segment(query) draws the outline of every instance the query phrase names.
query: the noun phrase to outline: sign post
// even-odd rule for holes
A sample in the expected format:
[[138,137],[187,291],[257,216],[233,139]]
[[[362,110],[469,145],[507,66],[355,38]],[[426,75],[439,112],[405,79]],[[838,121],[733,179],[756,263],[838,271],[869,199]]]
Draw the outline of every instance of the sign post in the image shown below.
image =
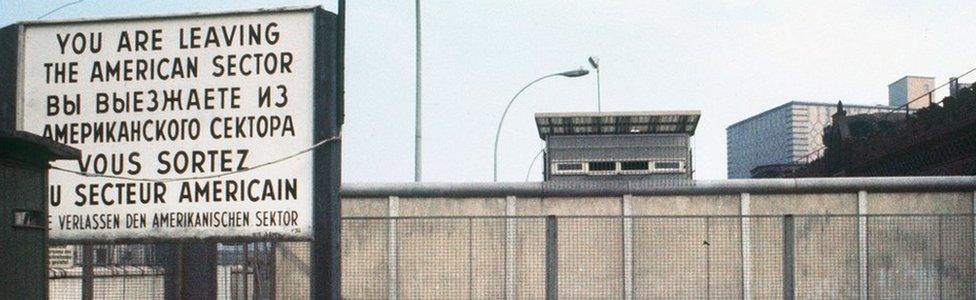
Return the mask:
[[[207,14],[131,17],[92,20],[24,22],[0,29],[5,44],[17,45],[16,52],[4,51],[1,58],[6,70],[16,60],[15,76],[3,75],[0,85],[16,87],[16,94],[0,93],[0,124],[41,135],[83,150],[81,160],[54,163],[50,178],[49,220],[50,238],[60,243],[179,242],[205,243],[279,240],[312,241],[311,291],[316,298],[338,298],[340,217],[339,176],[341,109],[340,51],[336,16],[317,7],[295,8]],[[182,254],[193,257],[193,250]]]

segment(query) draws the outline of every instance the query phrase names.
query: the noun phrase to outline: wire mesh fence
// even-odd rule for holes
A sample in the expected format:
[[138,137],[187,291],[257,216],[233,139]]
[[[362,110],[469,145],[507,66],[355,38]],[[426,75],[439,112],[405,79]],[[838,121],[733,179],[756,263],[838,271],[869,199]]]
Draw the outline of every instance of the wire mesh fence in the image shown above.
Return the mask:
[[156,245],[139,245],[135,244],[123,245],[102,244],[89,246],[71,245],[52,246],[49,250],[49,299],[82,299],[87,272],[91,287],[91,296],[96,299],[153,299],[163,295],[165,269],[157,262]]
[[[342,295],[350,299],[450,299],[545,298],[549,296],[568,298],[612,298],[635,299],[658,298],[781,298],[790,294],[802,299],[947,298],[976,298],[974,270],[974,215],[800,215],[796,216],[630,216],[421,217],[365,217],[344,219],[342,238]],[[56,246],[51,249],[50,292],[51,299],[83,299],[86,273],[90,274],[93,299],[165,299],[179,267],[167,263],[166,245],[129,245]],[[208,296],[220,299],[308,299],[309,275],[309,245],[305,242],[260,242],[216,245],[215,293]],[[83,249],[92,251],[87,259]]]

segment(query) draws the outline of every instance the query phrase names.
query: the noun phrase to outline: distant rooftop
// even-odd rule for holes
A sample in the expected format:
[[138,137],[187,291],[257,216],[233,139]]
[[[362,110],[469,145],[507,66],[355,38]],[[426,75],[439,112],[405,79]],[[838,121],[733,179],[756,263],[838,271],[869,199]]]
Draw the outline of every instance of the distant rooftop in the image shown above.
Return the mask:
[[[726,127],[727,130],[752,120],[763,116],[773,112],[793,105],[804,106],[836,107],[838,102],[824,102],[802,101],[790,101],[747,118],[732,124]],[[885,109],[895,109],[898,107],[882,104],[869,105],[857,104],[850,104],[844,100],[844,108]]]
[[632,134],[683,134],[694,135],[700,116],[700,111],[638,111],[636,112],[579,112],[557,113],[536,113],[535,117],[540,138],[545,139],[549,136],[558,135],[609,135]]
[[934,79],[934,77],[926,76],[907,75],[905,76],[900,78],[892,83],[893,84],[898,82],[904,80],[911,78],[926,79]]

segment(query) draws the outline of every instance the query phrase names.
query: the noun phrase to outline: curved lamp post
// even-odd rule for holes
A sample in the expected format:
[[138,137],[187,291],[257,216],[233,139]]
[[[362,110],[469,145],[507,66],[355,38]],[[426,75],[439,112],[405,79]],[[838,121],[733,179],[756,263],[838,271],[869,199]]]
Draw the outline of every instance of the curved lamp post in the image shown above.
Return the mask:
[[543,145],[543,147],[535,156],[531,162],[527,170],[525,182],[528,182],[531,174],[532,168],[538,159],[545,152],[545,148]]
[[590,72],[581,68],[580,69],[546,75],[539,78],[529,83],[525,86],[510,100],[505,109],[499,123],[494,141],[493,168],[493,181],[497,182],[497,173],[498,165],[497,166],[498,143],[501,129],[505,118],[511,106],[520,94],[533,84],[547,78],[559,76],[567,77],[569,78],[585,76]]

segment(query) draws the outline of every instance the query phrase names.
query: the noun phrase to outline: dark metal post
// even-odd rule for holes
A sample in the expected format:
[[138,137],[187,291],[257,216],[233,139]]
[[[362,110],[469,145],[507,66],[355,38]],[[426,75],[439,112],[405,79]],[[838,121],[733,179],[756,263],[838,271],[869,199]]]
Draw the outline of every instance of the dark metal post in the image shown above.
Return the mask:
[[621,224],[620,245],[620,250],[621,290],[621,299],[627,299],[627,290],[628,286],[627,281],[628,278],[627,273],[626,241],[626,214],[623,205],[625,200],[622,199],[621,204],[622,204],[621,219],[620,226]]
[[309,284],[310,299],[341,299],[341,202],[339,198],[339,192],[341,165],[341,143],[340,130],[343,120],[343,88],[345,0],[338,0],[337,15],[334,19],[323,12],[317,20],[316,41],[334,45],[334,48],[322,47],[316,49],[315,70],[326,70],[315,74],[315,112],[313,141],[320,141],[334,139],[313,151],[313,173],[312,235],[310,243]]
[[469,299],[474,299],[473,281],[474,273],[473,266],[474,262],[473,247],[473,221],[471,217],[468,217],[467,221],[468,229],[468,264],[467,268],[468,278],[468,291]]
[[795,296],[795,287],[794,268],[795,264],[794,249],[795,236],[794,235],[794,219],[793,215],[785,215],[783,218],[783,277],[783,299],[792,300]]
[[182,249],[178,244],[169,243],[165,244],[156,244],[159,263],[163,268],[164,272],[164,300],[176,300],[181,299],[182,291],[182,272],[180,263],[182,260]]
[[706,299],[711,299],[710,294],[710,287],[711,280],[710,273],[711,272],[710,265],[711,261],[710,256],[710,217],[706,216],[705,219],[705,240],[703,243],[704,248],[705,246],[706,254],[705,274],[706,278],[706,286],[705,291]]
[[337,99],[336,108],[338,116],[337,124],[340,128],[344,121],[344,44],[345,36],[346,0],[337,0],[336,33],[336,69],[338,70],[336,73]]
[[943,278],[945,273],[944,262],[944,243],[943,238],[944,220],[943,222],[944,216],[938,216],[938,236],[939,252],[937,270],[938,279],[939,295],[938,299],[944,299],[944,289]]
[[243,262],[242,295],[245,295],[246,299],[246,295],[250,295],[256,299],[256,293],[258,289],[253,289],[253,291],[249,292],[249,286],[257,287],[256,283],[253,285],[249,284],[249,280],[257,280],[257,272],[254,272],[254,276],[250,279],[251,269],[250,256],[249,247],[251,243],[242,243],[243,247],[242,251],[243,255]]
[[179,264],[181,264],[180,272],[182,299],[216,299],[217,293],[217,253],[216,244],[211,242],[194,242],[181,245],[183,249]]
[[545,228],[546,236],[545,240],[546,246],[546,299],[558,299],[558,225],[556,217],[552,215],[546,216],[546,223]]
[[864,231],[865,236],[864,239],[864,259],[865,271],[864,286],[863,299],[870,299],[870,265],[871,260],[870,257],[871,253],[870,249],[870,226],[872,217],[867,216],[863,216],[865,230]]
[[82,281],[82,299],[89,300],[94,299],[93,294],[93,248],[91,244],[86,244],[82,246],[82,262],[83,266]]
[[275,300],[277,297],[277,278],[276,274],[277,270],[277,253],[278,243],[274,241],[270,242],[269,265],[268,277],[269,283],[269,289],[268,294],[270,300]]

